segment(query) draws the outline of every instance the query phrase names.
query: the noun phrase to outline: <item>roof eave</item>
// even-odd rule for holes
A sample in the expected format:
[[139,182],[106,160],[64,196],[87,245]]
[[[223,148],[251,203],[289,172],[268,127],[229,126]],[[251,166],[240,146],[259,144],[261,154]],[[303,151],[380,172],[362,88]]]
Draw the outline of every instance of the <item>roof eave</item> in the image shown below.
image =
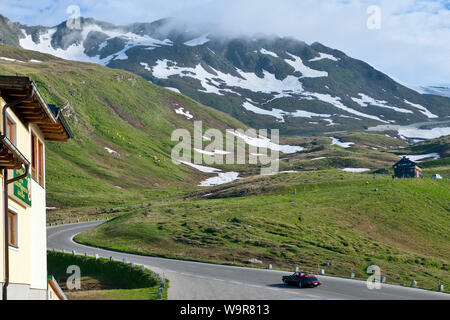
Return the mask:
[[45,112],[54,123],[56,123],[56,120],[51,111],[49,107],[41,95],[39,90],[34,82],[31,82],[31,84],[38,99],[42,107]]
[[[20,161],[21,165],[25,166],[29,166],[30,163],[26,158],[17,148],[9,139],[8,137],[2,134],[0,136],[0,142],[11,152],[12,156],[16,158]],[[20,166],[16,168],[20,168]]]

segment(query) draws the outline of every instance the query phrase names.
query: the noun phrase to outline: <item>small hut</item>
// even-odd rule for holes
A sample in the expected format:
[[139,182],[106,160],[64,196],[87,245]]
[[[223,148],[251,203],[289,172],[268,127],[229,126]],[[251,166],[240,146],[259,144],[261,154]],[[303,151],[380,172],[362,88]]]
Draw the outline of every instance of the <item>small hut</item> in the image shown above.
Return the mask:
[[422,168],[418,164],[413,161],[412,161],[404,156],[404,157],[393,166],[394,170],[394,176],[397,178],[419,178],[423,176],[422,172]]

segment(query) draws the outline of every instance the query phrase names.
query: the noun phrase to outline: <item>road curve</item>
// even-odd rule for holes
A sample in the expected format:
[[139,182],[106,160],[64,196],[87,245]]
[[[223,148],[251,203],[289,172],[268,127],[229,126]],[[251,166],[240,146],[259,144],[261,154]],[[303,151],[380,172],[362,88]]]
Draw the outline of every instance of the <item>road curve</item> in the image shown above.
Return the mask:
[[108,258],[112,256],[116,261],[125,259],[136,264],[141,264],[159,273],[170,280],[169,299],[198,300],[221,299],[238,300],[321,299],[357,299],[361,300],[374,299],[382,300],[403,299],[443,299],[450,300],[450,295],[437,292],[385,284],[378,290],[369,290],[364,281],[323,276],[319,276],[323,285],[313,289],[302,289],[295,287],[288,287],[281,283],[281,276],[287,273],[280,271],[228,266],[136,255],[111,251],[79,244],[73,241],[73,237],[77,234],[100,225],[103,221],[47,227],[47,249],[64,250],[68,252],[85,253]]

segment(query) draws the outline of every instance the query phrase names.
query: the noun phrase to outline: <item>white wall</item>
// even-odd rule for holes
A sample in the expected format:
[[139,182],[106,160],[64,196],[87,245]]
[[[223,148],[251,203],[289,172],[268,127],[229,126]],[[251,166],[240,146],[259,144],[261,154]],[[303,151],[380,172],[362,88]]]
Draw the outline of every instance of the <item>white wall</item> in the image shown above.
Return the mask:
[[30,287],[33,289],[47,289],[47,256],[46,252],[47,248],[46,239],[46,211],[45,190],[31,178],[32,207],[28,211],[30,215],[30,239],[32,239],[30,251],[31,259],[31,280]]

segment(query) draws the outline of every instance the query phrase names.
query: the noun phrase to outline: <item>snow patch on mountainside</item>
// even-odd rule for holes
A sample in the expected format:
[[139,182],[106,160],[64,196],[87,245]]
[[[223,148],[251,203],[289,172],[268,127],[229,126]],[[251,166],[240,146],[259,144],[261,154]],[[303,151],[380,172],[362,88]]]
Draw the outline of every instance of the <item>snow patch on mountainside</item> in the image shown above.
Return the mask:
[[339,97],[334,97],[328,94],[312,93],[308,93],[309,95],[314,97],[324,102],[331,104],[337,108],[358,116],[367,118],[371,119],[385,123],[389,123],[387,121],[383,120],[376,116],[365,114],[361,112],[357,111],[346,106],[341,102]]
[[351,142],[347,142],[345,143],[343,142],[337,138],[333,137],[328,137],[333,140],[332,141],[331,145],[332,144],[333,145],[337,145],[344,148],[349,148],[355,143]]
[[[3,60],[9,62],[20,63],[24,64],[27,63],[27,62],[23,61],[16,59],[5,57],[0,57],[0,60]],[[37,60],[33,59],[31,59],[30,61],[29,59],[28,63],[41,63],[42,61]]]
[[268,149],[281,152],[287,154],[296,153],[305,149],[299,146],[281,145],[274,143],[269,139],[261,136],[257,137],[252,137],[248,136],[243,133],[236,131],[231,131],[229,132],[242,140],[249,145],[260,148]]
[[[379,117],[363,113],[348,107],[343,104],[340,97],[334,97],[328,94],[317,93],[305,91],[300,91],[295,94],[300,95],[299,99],[316,99],[323,102],[330,104],[337,108],[345,111],[352,114],[362,117],[375,120],[384,123],[390,123],[387,121],[383,120]],[[279,121],[283,123],[284,119],[283,115],[294,117],[330,117],[333,115],[325,114],[321,114],[311,113],[306,111],[300,110],[295,111],[297,112],[286,112],[282,110],[278,109],[272,109],[272,111],[265,110],[254,106],[246,102],[244,107],[248,110],[256,113],[270,115],[276,118]],[[284,96],[291,96],[295,93],[288,93],[284,92],[279,94],[273,99],[280,98]],[[342,117],[352,118],[357,120],[361,120],[361,119],[354,117],[342,115]]]
[[239,173],[237,172],[227,172],[225,173],[218,173],[218,177],[213,177],[205,180],[200,183],[199,186],[208,187],[220,185],[224,184],[229,183],[238,179],[239,179]]
[[13,62],[24,63],[24,62],[19,60],[5,57],[0,57],[0,60],[3,60],[9,62]]
[[180,90],[176,88],[170,87],[166,87],[164,88],[174,92],[181,94]]
[[[92,24],[94,25],[85,26],[81,32],[82,41],[74,43],[65,50],[58,48],[54,48],[50,42],[57,31],[57,28],[50,29],[45,33],[40,35],[38,44],[34,42],[31,35],[27,34],[25,30],[21,30],[24,36],[24,38],[19,41],[21,47],[25,49],[37,51],[53,55],[64,59],[95,63],[103,65],[106,65],[113,60],[123,60],[128,59],[126,52],[130,49],[137,46],[145,47],[148,49],[153,49],[157,47],[174,45],[169,39],[161,40],[155,39],[146,35],[142,36],[130,32],[126,33],[117,30],[103,30],[100,26]],[[101,59],[99,55],[91,57],[86,54],[83,44],[88,37],[89,33],[94,31],[95,32],[101,32],[107,35],[108,39],[101,44],[99,48],[106,48],[109,40],[117,37],[125,40],[126,42],[125,47],[121,50]]]
[[140,62],[140,65],[144,67],[144,69],[150,72],[152,72],[152,68],[150,67],[148,63]]
[[116,151],[110,148],[106,147],[103,148],[109,153],[115,155],[120,156],[120,154]]
[[[224,95],[220,91],[228,90],[220,87],[226,86],[230,88],[236,87],[249,90],[255,92],[260,92],[267,93],[288,91],[299,94],[303,91],[302,85],[295,76],[289,76],[282,80],[276,79],[275,75],[263,70],[264,77],[262,79],[253,73],[247,73],[241,70],[235,69],[242,77],[238,77],[210,68],[217,74],[213,74],[204,69],[201,63],[194,67],[186,67],[178,66],[177,62],[165,59],[156,61],[156,65],[152,67],[152,75],[160,79],[168,79],[172,76],[189,77],[199,80],[204,91],[208,93],[214,93],[218,95]],[[285,96],[290,96],[286,92]]]
[[429,118],[438,118],[438,116],[437,116],[432,113],[426,108],[423,106],[422,105],[413,103],[405,99],[404,98],[404,102],[410,105],[415,108],[419,109],[419,113],[420,112]]
[[279,58],[279,56],[275,53],[267,50],[263,48],[260,51],[261,54],[270,55],[274,57]]
[[226,155],[231,153],[223,150],[217,150],[217,149],[213,151],[214,152],[199,149],[195,148],[194,147],[194,151],[198,152],[202,154],[211,156],[222,155]]
[[243,102],[243,107],[247,110],[260,115],[266,115],[271,116],[276,118],[278,122],[284,122],[284,117],[285,113],[283,110],[277,109],[272,109],[271,111],[260,108],[255,106],[248,102]]
[[180,108],[174,110],[176,114],[183,115],[188,119],[192,119],[193,117],[193,116],[190,112],[186,110],[187,111],[184,111],[184,107],[180,107]]
[[214,93],[218,95],[223,95],[219,90],[220,83],[216,80],[213,79],[214,75],[205,70],[201,64],[198,64],[195,68],[185,67],[181,67],[176,64],[178,63],[165,59],[163,60],[158,60],[156,65],[152,67],[152,74],[156,77],[162,79],[167,79],[172,76],[191,77],[200,81],[203,88],[205,92],[210,93]]
[[333,116],[330,114],[320,114],[306,111],[302,110],[297,110],[294,112],[286,112],[286,115],[293,117],[297,117],[308,118],[316,117],[327,118]]
[[204,35],[203,35],[199,37],[186,42],[184,42],[184,45],[193,47],[195,46],[199,46],[209,42],[210,40],[208,37],[209,33]]
[[343,168],[345,169],[340,169],[341,171],[353,173],[359,173],[369,171],[371,170],[367,168]]
[[309,60],[309,62],[319,61],[325,59],[329,59],[333,61],[337,61],[340,59],[333,56],[333,55],[322,53],[319,52],[319,57],[314,58]]
[[388,108],[398,112],[404,113],[408,113],[412,114],[413,112],[410,110],[405,109],[391,106],[387,105],[387,101],[381,100],[377,100],[369,96],[362,93],[358,93],[358,95],[362,98],[358,98],[352,97],[351,99],[358,104],[363,107],[367,107],[370,105],[384,108]]
[[218,173],[218,176],[209,178],[203,181],[198,185],[206,187],[215,186],[231,182],[238,179],[239,173],[235,172],[230,172],[222,173],[220,169],[194,164],[190,162],[180,160],[179,162],[186,165],[191,167],[204,173]]
[[278,120],[277,121],[282,123],[285,122],[284,116],[297,117],[307,118],[318,117],[323,117],[327,118],[332,116],[329,114],[319,114],[306,111],[302,110],[298,110],[294,112],[289,112],[274,108],[270,111],[257,107],[252,104],[248,102],[244,102],[243,106],[246,110],[262,115],[266,115],[274,117]]
[[339,125],[339,123],[335,123],[332,119],[322,119],[327,122],[329,123],[325,126],[332,126]]
[[328,72],[315,70],[305,65],[300,57],[293,55],[287,52],[285,53],[287,54],[295,60],[293,61],[289,59],[284,59],[284,61],[290,65],[297,71],[302,73],[302,77],[300,78],[311,78],[326,77],[328,76]]
[[181,160],[179,162],[186,165],[194,168],[204,173],[212,173],[219,172],[222,170],[216,168],[208,167],[200,165],[194,164],[193,163]]

